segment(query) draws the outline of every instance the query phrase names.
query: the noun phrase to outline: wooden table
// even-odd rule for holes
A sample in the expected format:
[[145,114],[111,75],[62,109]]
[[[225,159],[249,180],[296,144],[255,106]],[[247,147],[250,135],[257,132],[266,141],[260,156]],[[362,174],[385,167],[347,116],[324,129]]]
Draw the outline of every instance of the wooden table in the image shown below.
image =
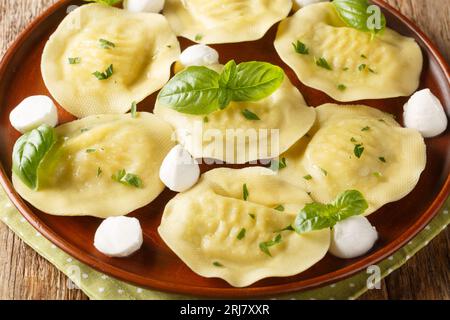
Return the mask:
[[[68,281],[62,273],[26,245],[4,225],[0,223],[0,299],[88,299],[80,290],[69,289],[67,285]],[[399,270],[392,274],[383,281],[381,290],[373,290],[364,295],[361,299],[450,299],[450,228],[448,228]],[[431,38],[439,47],[448,61],[450,61],[450,0],[385,0],[415,21]],[[10,44],[21,30],[35,17],[46,8],[58,0],[0,0],[0,56],[2,56]]]

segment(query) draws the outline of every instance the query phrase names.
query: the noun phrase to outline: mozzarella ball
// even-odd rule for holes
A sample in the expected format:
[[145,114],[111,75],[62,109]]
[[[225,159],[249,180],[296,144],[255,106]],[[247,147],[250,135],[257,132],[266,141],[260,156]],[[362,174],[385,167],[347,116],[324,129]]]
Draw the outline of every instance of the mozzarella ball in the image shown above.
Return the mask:
[[95,235],[94,245],[98,251],[110,257],[127,257],[140,249],[143,243],[143,233],[139,222],[136,218],[122,217],[110,217],[102,222],[98,228]]
[[331,254],[339,258],[346,259],[354,258],[365,254],[373,247],[378,238],[378,234],[375,228],[371,224],[368,219],[362,216],[354,216],[337,223],[332,230],[332,242],[329,250]]
[[423,137],[428,138],[438,136],[446,130],[448,122],[447,116],[441,103],[437,97],[428,89],[424,89],[415,93],[404,106],[404,122],[406,127],[416,129],[421,133]]
[[176,145],[168,154],[161,165],[160,172],[160,179],[171,191],[182,192],[186,191],[196,184],[200,176],[200,169],[198,164],[194,158],[180,145]]
[[187,48],[181,53],[180,57],[180,61],[185,67],[192,66],[208,66],[220,63],[219,62],[219,56],[218,52],[214,49],[206,45],[200,44],[196,44],[198,45],[193,45]]
[[165,3],[165,0],[124,0],[124,1],[123,5],[126,10],[133,12],[143,12],[158,13],[162,11],[164,7]]
[[22,133],[25,133],[45,124],[54,127],[58,124],[58,116],[57,109],[53,101],[47,96],[40,95],[38,96],[31,96],[23,100],[10,114],[10,123],[16,130]]

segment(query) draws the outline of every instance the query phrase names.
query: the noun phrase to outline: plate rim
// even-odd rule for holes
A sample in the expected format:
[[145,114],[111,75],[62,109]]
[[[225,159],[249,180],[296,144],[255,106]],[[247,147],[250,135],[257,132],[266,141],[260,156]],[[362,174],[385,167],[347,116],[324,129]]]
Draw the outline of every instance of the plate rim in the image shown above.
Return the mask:
[[[450,173],[447,177],[439,193],[417,221],[413,224],[398,238],[378,251],[341,269],[313,278],[282,284],[259,287],[233,288],[235,287],[214,288],[183,284],[167,283],[163,281],[144,277],[119,268],[100,260],[79,249],[60,236],[37,217],[33,211],[17,193],[14,189],[8,175],[5,171],[2,163],[0,163],[0,183],[3,187],[8,197],[29,223],[46,238],[65,252],[81,262],[93,268],[122,281],[154,290],[170,293],[221,298],[227,297],[242,298],[271,296],[298,292],[331,284],[356,274],[371,265],[376,264],[388,257],[405,245],[422,230],[440,211],[450,194]],[[12,59],[14,54],[26,40],[29,34],[42,24],[46,19],[65,5],[74,1],[72,0],[59,0],[48,8],[31,22],[18,36],[9,47],[0,62],[0,80],[4,77],[8,66]],[[394,15],[404,24],[415,33],[431,52],[443,72],[450,88],[450,68],[445,59],[434,43],[429,38],[416,24],[388,3],[381,0],[373,0],[371,1]]]

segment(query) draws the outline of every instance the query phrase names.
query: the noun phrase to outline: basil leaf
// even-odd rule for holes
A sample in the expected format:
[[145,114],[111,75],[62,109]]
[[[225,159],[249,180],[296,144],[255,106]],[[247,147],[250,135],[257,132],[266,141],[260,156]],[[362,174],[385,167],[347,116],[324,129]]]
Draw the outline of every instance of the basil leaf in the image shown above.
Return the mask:
[[28,188],[35,190],[37,190],[39,186],[38,179],[38,170],[46,155],[55,143],[57,139],[54,129],[46,124],[25,134],[16,141],[13,150],[13,171]]
[[373,5],[366,0],[333,0],[333,3],[341,19],[350,27],[366,32],[378,33],[382,31],[386,28],[386,19],[379,6]]
[[164,105],[170,107],[179,112],[189,114],[200,115],[209,114],[219,109],[219,98],[220,92],[219,83],[220,75],[216,72],[206,67],[192,66],[179,73],[173,78],[169,82],[161,91],[158,97],[158,101]]
[[219,83],[222,88],[226,88],[232,79],[235,79],[237,75],[237,66],[234,60],[231,60],[225,65],[223,70],[221,74],[220,75]]
[[235,61],[231,60],[225,66],[223,70],[220,74],[204,66],[192,66],[183,71],[170,80],[161,91],[158,97],[158,102],[163,105],[182,113],[197,115],[206,115],[227,107],[233,101],[257,101],[269,96],[278,89],[284,79],[284,71],[280,68],[269,63],[261,62],[247,62],[236,65]]
[[368,204],[361,192],[354,190],[349,190],[344,192],[337,197],[332,204],[337,212],[336,212],[335,216],[338,221],[343,220],[352,216],[359,215],[365,212],[368,208]]
[[257,101],[269,96],[279,88],[284,79],[284,71],[280,67],[264,62],[252,61],[254,62],[245,62],[238,65],[236,69],[236,76],[230,79],[226,87],[231,93],[233,101]]
[[348,190],[341,194],[330,204],[312,203],[306,205],[298,215],[295,220],[293,227],[298,234],[302,234],[307,232],[329,228],[333,227],[338,222],[346,219],[352,216],[359,215],[365,212],[368,208],[368,204],[363,195],[359,191],[353,190]]

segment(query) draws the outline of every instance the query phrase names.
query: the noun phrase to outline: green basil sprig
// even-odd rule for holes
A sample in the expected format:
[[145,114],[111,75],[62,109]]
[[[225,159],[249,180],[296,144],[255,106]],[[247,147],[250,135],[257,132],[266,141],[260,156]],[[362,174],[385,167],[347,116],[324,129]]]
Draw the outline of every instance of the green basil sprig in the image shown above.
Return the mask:
[[55,143],[57,139],[54,128],[47,125],[43,125],[27,133],[18,139],[13,148],[13,171],[18,178],[27,186],[31,189],[36,190],[38,189],[38,170],[42,162],[46,155]]
[[377,6],[380,13],[379,21],[379,25],[377,27],[375,17],[374,15],[378,12],[371,10],[372,4],[367,0],[333,0],[332,4],[333,3],[341,19],[349,26],[358,30],[366,32],[371,32],[375,34],[383,31],[386,27],[386,19],[380,8]]
[[163,105],[182,113],[197,115],[206,115],[221,109],[225,108],[233,101],[258,101],[269,96],[279,88],[284,79],[284,72],[281,68],[269,63],[256,61],[246,62],[236,65],[235,61],[231,60],[225,66],[223,70],[220,74],[215,71],[203,66],[192,66],[181,72],[174,77],[169,82],[161,91],[158,97],[158,102]]
[[331,204],[312,203],[305,206],[303,210],[299,213],[294,223],[293,228],[299,235],[307,232],[329,228],[333,227],[338,222],[346,219],[350,217],[363,214],[368,207],[368,204],[363,195],[359,191],[353,190],[348,190],[339,195]]

